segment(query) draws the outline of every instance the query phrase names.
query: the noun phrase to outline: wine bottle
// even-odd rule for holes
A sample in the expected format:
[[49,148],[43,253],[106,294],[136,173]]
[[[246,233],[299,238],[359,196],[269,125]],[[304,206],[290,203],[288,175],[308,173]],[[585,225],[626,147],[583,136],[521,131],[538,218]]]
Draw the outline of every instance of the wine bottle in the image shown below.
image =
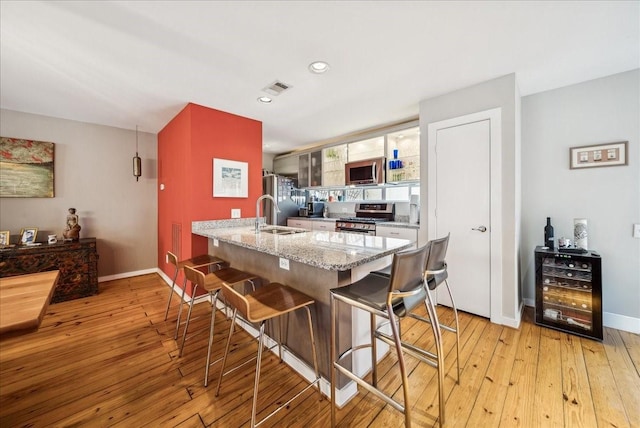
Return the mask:
[[544,237],[545,241],[544,245],[548,247],[551,250],[555,249],[554,248],[554,229],[550,221],[550,217],[547,217],[547,223],[544,229]]

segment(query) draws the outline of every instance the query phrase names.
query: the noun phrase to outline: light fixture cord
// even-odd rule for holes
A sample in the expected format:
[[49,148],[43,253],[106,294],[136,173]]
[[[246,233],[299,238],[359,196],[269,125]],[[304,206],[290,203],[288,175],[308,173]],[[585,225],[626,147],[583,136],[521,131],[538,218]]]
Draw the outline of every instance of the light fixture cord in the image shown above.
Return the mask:
[[136,125],[136,156],[138,156],[138,125]]

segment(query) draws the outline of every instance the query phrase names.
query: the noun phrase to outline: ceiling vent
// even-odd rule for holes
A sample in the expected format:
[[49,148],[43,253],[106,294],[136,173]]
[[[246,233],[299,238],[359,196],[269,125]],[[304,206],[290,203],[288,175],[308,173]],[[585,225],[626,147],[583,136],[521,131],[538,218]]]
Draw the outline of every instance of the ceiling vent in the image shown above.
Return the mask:
[[272,83],[263,89],[263,91],[271,95],[276,96],[277,96],[286,91],[293,87],[292,86],[282,82],[276,80]]

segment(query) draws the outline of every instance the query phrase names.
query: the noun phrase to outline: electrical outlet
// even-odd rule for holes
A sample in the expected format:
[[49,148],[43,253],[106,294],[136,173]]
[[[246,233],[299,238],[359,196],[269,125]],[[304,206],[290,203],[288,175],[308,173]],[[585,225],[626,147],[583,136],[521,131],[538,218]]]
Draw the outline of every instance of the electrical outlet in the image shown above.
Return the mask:
[[633,233],[633,237],[636,238],[640,238],[640,224],[634,224]]
[[346,207],[342,207],[342,212],[344,213],[348,212],[348,209]]
[[216,247],[219,247],[219,243],[218,239],[214,239],[213,241],[213,245]]
[[241,217],[241,209],[231,209],[231,218],[236,219]]
[[285,270],[289,270],[289,260],[285,258],[279,258],[279,266],[280,268]]

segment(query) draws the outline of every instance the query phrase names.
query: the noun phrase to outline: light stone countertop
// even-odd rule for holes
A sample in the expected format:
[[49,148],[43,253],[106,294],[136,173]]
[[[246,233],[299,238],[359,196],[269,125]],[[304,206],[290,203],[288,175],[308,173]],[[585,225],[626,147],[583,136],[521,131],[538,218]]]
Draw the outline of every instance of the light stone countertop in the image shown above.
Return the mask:
[[[338,271],[345,271],[412,247],[413,242],[409,240],[372,236],[364,234],[358,234],[323,231],[306,231],[299,233],[287,235],[277,235],[266,232],[256,233],[254,229],[255,218],[247,219],[192,222],[192,233],[212,239],[250,249],[323,269]],[[280,225],[279,228],[298,230],[303,229],[289,228]]]

